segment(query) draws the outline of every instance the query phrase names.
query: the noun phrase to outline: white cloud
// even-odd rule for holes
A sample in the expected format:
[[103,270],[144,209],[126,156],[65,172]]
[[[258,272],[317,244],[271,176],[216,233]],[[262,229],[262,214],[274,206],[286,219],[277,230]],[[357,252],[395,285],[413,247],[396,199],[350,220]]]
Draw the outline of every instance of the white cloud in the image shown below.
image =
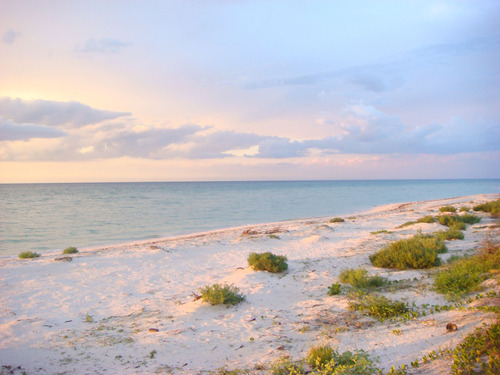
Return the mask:
[[30,123],[67,128],[76,128],[92,124],[96,124],[106,120],[115,119],[124,116],[130,116],[129,112],[115,112],[95,109],[87,105],[77,102],[65,102],[42,100],[33,100],[13,99],[8,97],[0,98],[0,116],[17,123]]
[[27,141],[34,138],[58,138],[63,137],[67,133],[58,129],[48,126],[32,124],[18,124],[0,117],[0,141]]
[[76,52],[87,54],[102,54],[117,53],[121,51],[122,49],[131,45],[131,43],[118,40],[118,39],[109,38],[95,39],[93,38],[86,41],[83,45],[76,48]]

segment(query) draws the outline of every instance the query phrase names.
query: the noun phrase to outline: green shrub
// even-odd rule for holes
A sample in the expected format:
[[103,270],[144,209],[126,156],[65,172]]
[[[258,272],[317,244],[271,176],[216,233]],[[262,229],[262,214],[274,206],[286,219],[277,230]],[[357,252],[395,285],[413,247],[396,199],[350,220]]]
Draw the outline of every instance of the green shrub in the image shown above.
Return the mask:
[[477,289],[483,281],[492,276],[490,271],[496,269],[500,269],[500,250],[497,245],[493,251],[488,247],[488,241],[483,241],[482,251],[478,254],[471,257],[459,258],[448,265],[442,270],[434,275],[434,287],[440,293],[444,294],[450,299],[455,300],[472,291]]
[[469,210],[470,209],[466,206],[462,206],[459,211],[462,212],[468,212]]
[[452,206],[448,205],[446,206],[440,207],[439,210],[441,212],[450,212],[454,213],[456,212],[456,208]]
[[340,354],[334,349],[333,355],[333,359],[324,365],[321,369],[317,369],[311,372],[310,375],[373,375],[383,373],[375,365],[368,354],[362,350],[357,351],[353,353],[349,351],[344,352]]
[[440,265],[441,263],[440,258],[436,255],[446,252],[447,248],[442,240],[434,236],[418,234],[413,237],[393,242],[376,253],[370,256],[370,260],[373,265],[377,267],[401,269],[422,269]]
[[40,254],[39,254],[35,252],[29,251],[24,251],[26,252],[21,252],[18,256],[19,258],[24,259],[35,258],[40,257]]
[[438,217],[438,220],[441,225],[449,226],[447,227],[456,226],[458,230],[463,230],[466,228],[466,224],[474,224],[480,222],[480,218],[474,215],[468,214],[462,215],[443,215]]
[[78,253],[78,252],[77,248],[73,247],[69,247],[63,250],[63,254],[73,254]]
[[246,298],[239,293],[239,289],[235,286],[226,284],[222,285],[217,283],[210,286],[207,286],[200,288],[201,298],[206,302],[212,305],[222,304],[231,305],[237,304]]
[[261,253],[257,253],[251,252],[248,257],[248,263],[252,268],[254,270],[263,270],[275,273],[285,271],[288,267],[286,260],[287,260],[286,256],[281,256],[275,255],[269,252]]
[[328,222],[333,223],[341,223],[346,221],[343,218],[337,217],[332,219]]
[[500,217],[500,199],[497,199],[497,200],[482,204],[474,206],[473,209],[475,211],[480,211],[487,212],[491,213],[491,216],[496,217]]
[[467,224],[475,224],[480,222],[480,217],[474,215],[468,214],[462,214],[464,215],[460,215],[457,217],[459,221],[460,221]]
[[334,354],[334,350],[331,346],[321,345],[319,346],[315,346],[310,348],[306,357],[306,361],[312,368],[319,369],[323,368],[326,364],[333,360]]
[[328,287],[328,291],[327,294],[331,296],[338,295],[341,293],[341,286],[339,283],[335,283]]
[[464,239],[464,235],[462,231],[460,230],[458,225],[453,225],[446,231],[442,231],[435,234],[437,238],[438,238],[444,241],[445,240],[453,240],[458,239],[460,240]]
[[435,222],[435,218],[433,216],[427,215],[429,216],[425,216],[417,220],[417,223],[433,223]]
[[378,276],[368,276],[368,271],[362,267],[357,269],[346,269],[342,270],[339,276],[339,280],[343,283],[349,284],[356,288],[371,288],[383,286],[386,282],[385,278]]
[[460,345],[453,351],[453,362],[451,368],[453,374],[482,374],[491,375],[500,373],[500,323],[498,321],[487,328],[479,328],[473,333],[468,335]]
[[301,375],[305,374],[302,362],[300,361],[293,361],[286,357],[281,357],[272,363],[269,369],[269,374],[274,375]]
[[382,321],[388,318],[394,317],[405,314],[411,310],[406,303],[402,301],[394,301],[382,296],[378,296],[371,294],[366,295],[349,302],[349,310],[360,311],[366,315],[374,317]]

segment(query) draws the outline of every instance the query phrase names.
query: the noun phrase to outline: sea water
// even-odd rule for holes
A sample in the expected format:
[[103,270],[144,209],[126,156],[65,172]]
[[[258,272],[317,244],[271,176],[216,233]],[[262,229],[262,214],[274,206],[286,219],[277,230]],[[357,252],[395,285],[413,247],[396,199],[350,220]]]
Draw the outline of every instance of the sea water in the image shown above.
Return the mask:
[[500,193],[500,179],[488,180],[406,180],[352,181],[276,181],[242,182],[88,183],[64,184],[0,184],[0,257],[17,255],[21,251],[51,252],[73,246],[80,248],[151,239],[244,225],[317,217],[338,216],[367,210],[376,206],[393,203],[436,199],[486,193]]

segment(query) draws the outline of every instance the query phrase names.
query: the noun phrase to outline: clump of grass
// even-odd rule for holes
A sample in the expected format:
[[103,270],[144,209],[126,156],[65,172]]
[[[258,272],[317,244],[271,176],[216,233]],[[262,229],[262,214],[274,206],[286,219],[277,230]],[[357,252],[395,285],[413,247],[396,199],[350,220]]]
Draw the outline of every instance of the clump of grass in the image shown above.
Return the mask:
[[63,254],[73,254],[78,253],[78,251],[76,247],[69,247],[63,250]]
[[459,211],[462,212],[468,212],[469,210],[470,209],[466,206],[462,206]]
[[371,232],[369,233],[373,235],[380,234],[385,234],[392,233],[386,230],[380,230],[378,231]]
[[488,212],[494,217],[500,217],[500,199],[497,199],[497,200],[482,204],[474,206],[473,209],[475,211],[479,211]]
[[248,263],[252,268],[254,270],[263,270],[275,273],[281,272],[285,271],[288,267],[287,260],[286,256],[281,256],[275,255],[269,252],[261,253],[257,253],[251,252],[248,257]]
[[460,230],[458,225],[452,225],[448,230],[435,233],[436,237],[444,241],[445,240],[453,240],[457,239],[460,240],[464,239],[464,235],[462,231]]
[[210,286],[203,287],[199,289],[203,301],[213,305],[223,304],[228,305],[233,305],[242,301],[246,298],[239,293],[239,289],[233,285],[229,285],[225,284],[222,285],[217,283]]
[[411,238],[400,240],[391,243],[376,253],[371,255],[369,259],[373,265],[377,267],[401,269],[422,269],[429,268],[440,265],[441,261],[437,254],[444,253],[448,250],[443,241],[435,236],[424,235],[420,233]]
[[24,251],[26,252],[22,252],[17,256],[22,259],[27,259],[40,257],[40,254],[35,252],[29,251]]
[[328,346],[317,346],[311,348],[306,358],[307,363],[314,369],[310,374],[313,375],[331,375],[352,374],[369,375],[381,373],[379,369],[375,366],[374,362],[367,353],[362,350],[354,352],[347,351],[340,353],[335,349]]
[[328,286],[328,290],[327,294],[331,296],[338,295],[341,293],[341,285],[338,283],[333,283],[329,288]]
[[480,222],[480,218],[474,215],[468,214],[461,215],[446,215],[438,216],[438,222],[442,225],[449,226],[447,227],[455,226],[459,228],[457,229],[463,230],[466,228],[466,224],[475,224]]
[[334,356],[334,350],[332,347],[324,345],[320,345],[318,346],[314,346],[310,348],[306,357],[306,361],[312,368],[319,369],[323,368],[326,364],[333,360]]
[[337,217],[335,218],[330,219],[329,223],[341,223],[346,221],[343,218]]
[[444,213],[445,212],[449,212],[454,213],[456,212],[456,208],[450,205],[445,205],[447,206],[443,206],[439,208],[439,211]]
[[435,218],[432,216],[428,215],[418,219],[417,221],[413,221],[407,222],[399,226],[399,228],[403,228],[407,226],[413,225],[419,223],[433,223],[435,222]]
[[500,251],[498,244],[492,246],[489,239],[484,241],[480,253],[470,257],[458,258],[453,261],[434,276],[434,287],[438,292],[446,295],[449,299],[454,300],[458,299],[466,294],[478,289],[482,282],[491,276],[490,270],[496,269],[500,269]]
[[339,276],[339,280],[343,283],[349,284],[356,288],[373,288],[382,286],[386,284],[386,279],[382,277],[378,276],[368,276],[368,271],[364,268],[359,268],[357,269],[346,269],[342,270]]
[[500,324],[498,321],[487,328],[479,328],[473,333],[467,336],[464,340],[453,352],[453,363],[451,369],[454,374],[474,374],[478,373],[487,374],[500,374]]
[[293,361],[286,357],[281,357],[274,361],[271,365],[269,369],[269,374],[274,375],[301,375],[305,373],[302,361]]
[[367,295],[361,296],[349,302],[349,309],[355,311],[360,311],[366,315],[374,317],[382,321],[386,319],[402,315],[410,311],[410,309],[406,303],[402,301],[394,301],[382,296],[377,296],[373,294],[369,294]]

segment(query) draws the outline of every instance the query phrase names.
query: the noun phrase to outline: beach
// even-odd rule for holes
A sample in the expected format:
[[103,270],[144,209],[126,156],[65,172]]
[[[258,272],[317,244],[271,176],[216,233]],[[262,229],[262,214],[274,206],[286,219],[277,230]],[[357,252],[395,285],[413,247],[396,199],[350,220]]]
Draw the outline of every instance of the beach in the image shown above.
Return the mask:
[[[390,270],[372,266],[368,257],[392,241],[414,236],[417,232],[432,233],[445,228],[438,223],[422,223],[401,227],[405,223],[429,215],[437,216],[441,206],[470,207],[499,198],[495,193],[428,201],[392,204],[364,212],[342,216],[343,222],[330,222],[332,217],[317,218],[247,226],[101,248],[82,248],[69,259],[60,253],[47,253],[38,258],[25,260],[9,257],[0,259],[0,353],[1,373],[54,374],[146,374],[156,373],[195,374],[226,369],[245,369],[265,374],[267,365],[279,357],[302,359],[312,345],[328,344],[342,351],[364,350],[378,360],[377,365],[386,372],[393,366],[407,365],[433,351],[453,349],[476,328],[496,321],[496,314],[475,309],[453,309],[416,317],[406,321],[379,321],[348,310],[347,286],[340,295],[327,296],[328,287],[337,282],[342,269],[364,267],[370,274],[383,276],[406,287],[383,289],[380,294],[418,306],[451,304],[446,298],[432,289],[432,270]],[[471,254],[487,238],[499,238],[499,228],[488,213],[474,212],[482,221],[466,227],[464,240],[445,241],[449,252],[439,255],[445,262],[450,256]],[[246,298],[235,306],[212,306],[197,297],[200,288],[213,283],[234,284]],[[251,270],[246,260],[250,252],[268,252],[288,257],[288,271],[276,274]],[[445,356],[417,369],[408,369],[409,373],[441,374],[450,372],[451,360]],[[485,291],[497,291],[497,297],[483,299],[498,304],[499,285],[491,280],[484,285]],[[458,330],[449,332],[446,328],[447,323],[456,324]]]

